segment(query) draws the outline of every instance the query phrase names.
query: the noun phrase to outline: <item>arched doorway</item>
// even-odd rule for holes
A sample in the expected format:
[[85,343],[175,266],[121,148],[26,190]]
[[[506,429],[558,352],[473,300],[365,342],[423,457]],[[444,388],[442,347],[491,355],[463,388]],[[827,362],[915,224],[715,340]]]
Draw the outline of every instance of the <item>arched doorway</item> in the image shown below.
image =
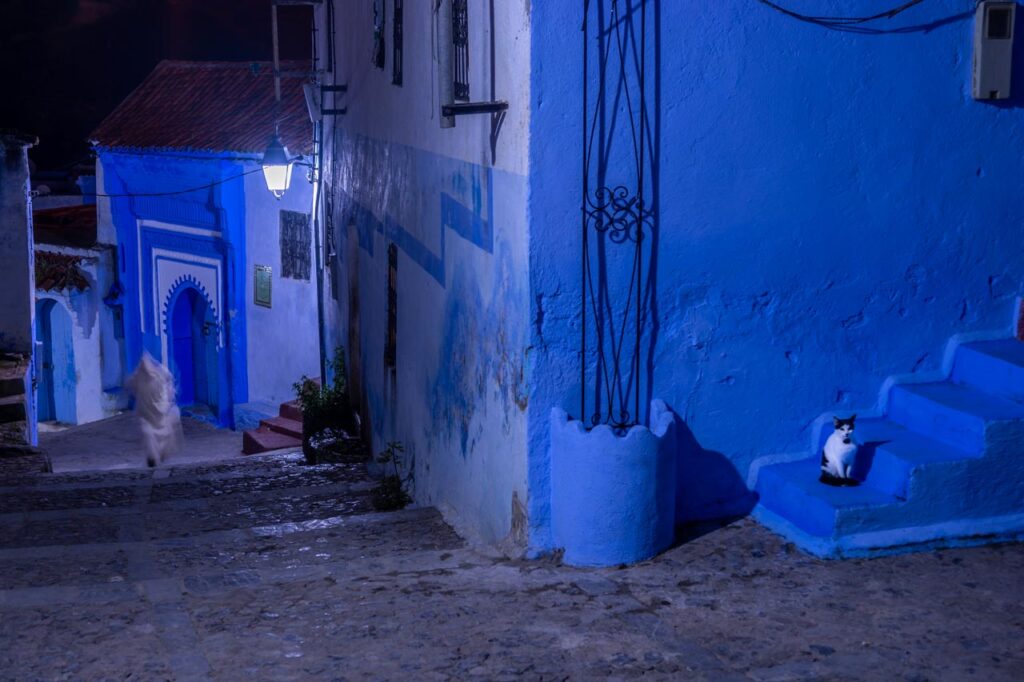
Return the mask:
[[199,404],[208,406],[217,414],[217,326],[209,303],[198,289],[189,286],[182,288],[172,302],[168,322],[170,342],[170,367],[177,386],[179,405]]
[[37,418],[39,422],[52,421],[73,424],[77,422],[76,396],[76,370],[74,360],[72,329],[72,320],[68,311],[54,299],[43,299],[36,302],[36,337],[39,348],[37,360]]

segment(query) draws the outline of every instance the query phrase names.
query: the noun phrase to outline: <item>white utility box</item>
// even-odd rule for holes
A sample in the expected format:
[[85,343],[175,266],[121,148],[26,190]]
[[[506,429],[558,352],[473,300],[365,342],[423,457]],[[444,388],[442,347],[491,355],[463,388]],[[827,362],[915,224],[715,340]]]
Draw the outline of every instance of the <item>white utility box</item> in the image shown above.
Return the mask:
[[975,17],[972,97],[978,100],[994,100],[1010,98],[1016,2],[983,0],[977,4]]

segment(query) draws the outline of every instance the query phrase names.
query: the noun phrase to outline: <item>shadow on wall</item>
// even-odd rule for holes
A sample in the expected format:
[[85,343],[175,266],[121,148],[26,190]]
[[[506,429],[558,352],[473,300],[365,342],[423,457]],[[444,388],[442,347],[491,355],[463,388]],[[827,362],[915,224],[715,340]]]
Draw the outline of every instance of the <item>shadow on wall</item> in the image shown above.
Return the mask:
[[744,479],[729,459],[721,453],[703,448],[693,433],[682,419],[675,415],[678,454],[677,467],[676,518],[678,525],[714,519],[735,519],[749,515],[758,501],[757,495],[748,489]]

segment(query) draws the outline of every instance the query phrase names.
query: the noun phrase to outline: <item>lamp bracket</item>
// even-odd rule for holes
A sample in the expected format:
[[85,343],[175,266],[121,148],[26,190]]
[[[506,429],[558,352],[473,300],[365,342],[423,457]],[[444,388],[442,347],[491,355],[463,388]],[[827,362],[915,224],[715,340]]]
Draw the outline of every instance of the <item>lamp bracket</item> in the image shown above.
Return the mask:
[[503,112],[507,110],[509,106],[507,101],[501,100],[494,101],[468,102],[463,103],[459,102],[442,105],[441,110],[442,116],[446,117],[475,114],[494,114]]
[[[320,86],[321,92],[321,101],[324,101],[324,93],[347,93],[348,88],[347,84],[323,84]],[[347,107],[322,109],[321,114],[325,116],[330,116],[345,115],[347,112]]]

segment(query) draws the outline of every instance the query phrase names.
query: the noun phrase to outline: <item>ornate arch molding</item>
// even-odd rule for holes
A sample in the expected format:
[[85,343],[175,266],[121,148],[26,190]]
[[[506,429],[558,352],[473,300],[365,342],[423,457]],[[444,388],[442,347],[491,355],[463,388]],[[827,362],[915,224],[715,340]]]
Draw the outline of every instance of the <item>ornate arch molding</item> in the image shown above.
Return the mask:
[[168,288],[161,307],[160,322],[161,333],[166,337],[170,337],[169,320],[172,305],[186,289],[194,289],[200,293],[212,311],[217,330],[218,348],[224,347],[223,329],[219,307],[215,298],[211,296],[204,284],[191,274],[186,274],[175,279]]

